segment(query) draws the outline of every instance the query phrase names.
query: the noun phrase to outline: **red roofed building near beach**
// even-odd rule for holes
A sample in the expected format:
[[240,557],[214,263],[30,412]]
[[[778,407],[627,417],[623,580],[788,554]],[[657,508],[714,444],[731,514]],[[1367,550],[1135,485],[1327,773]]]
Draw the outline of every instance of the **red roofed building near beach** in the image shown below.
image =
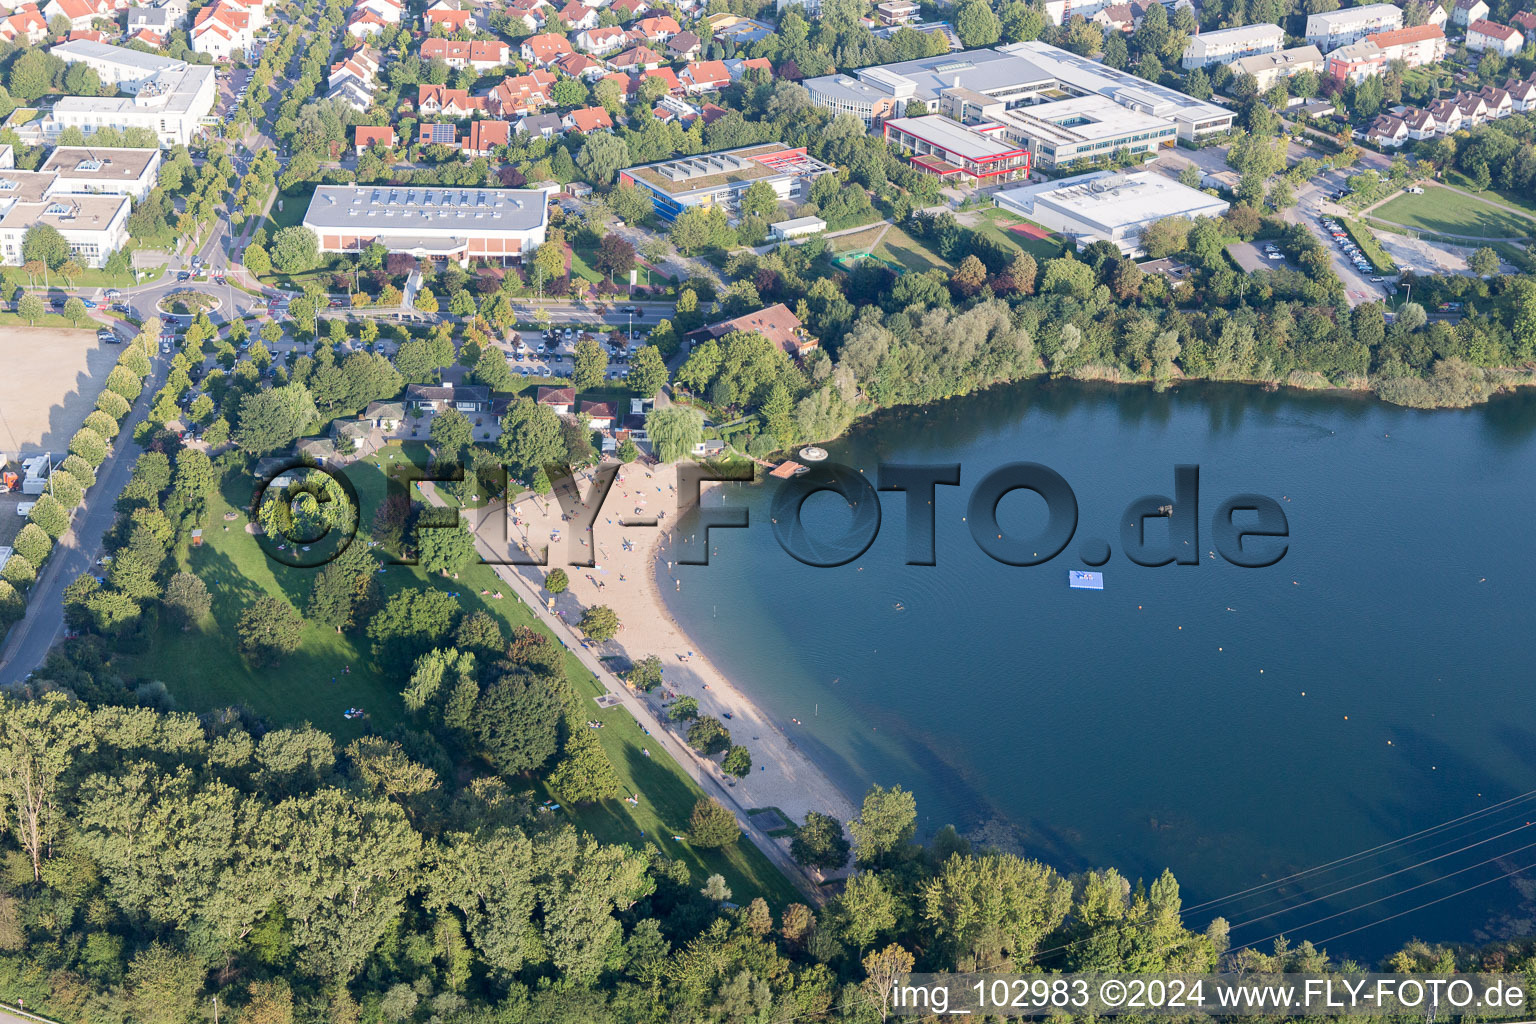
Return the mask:
[[797,316],[783,303],[778,303],[755,312],[706,326],[692,333],[690,337],[718,339],[735,332],[740,332],[760,335],[796,359],[819,345],[818,340],[808,334]]

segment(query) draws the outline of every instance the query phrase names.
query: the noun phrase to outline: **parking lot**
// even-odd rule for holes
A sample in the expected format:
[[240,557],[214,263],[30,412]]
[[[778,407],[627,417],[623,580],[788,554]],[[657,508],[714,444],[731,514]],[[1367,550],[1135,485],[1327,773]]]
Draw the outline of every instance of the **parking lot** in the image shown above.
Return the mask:
[[1228,247],[1228,252],[1234,259],[1242,270],[1251,273],[1274,270],[1288,266],[1277,246],[1272,243],[1261,243],[1237,242]]
[[[531,331],[523,335],[517,344],[502,346],[509,354],[509,365],[516,374],[527,377],[569,377],[574,369],[573,353],[575,343],[587,334],[570,327],[551,327],[541,335]],[[626,377],[628,355],[613,348],[600,338],[609,360],[607,374],[608,380],[621,381]],[[628,349],[633,350],[644,336],[638,334]]]
[[239,68],[217,76],[218,110],[221,117],[230,115],[243,97],[252,77],[252,72],[245,68]]
[[1331,242],[1337,254],[1345,262],[1354,268],[1357,273],[1373,284],[1381,285],[1386,279],[1378,273],[1364,254],[1349,236],[1340,222],[1330,217],[1325,216],[1319,219],[1319,223],[1326,235],[1325,241]]

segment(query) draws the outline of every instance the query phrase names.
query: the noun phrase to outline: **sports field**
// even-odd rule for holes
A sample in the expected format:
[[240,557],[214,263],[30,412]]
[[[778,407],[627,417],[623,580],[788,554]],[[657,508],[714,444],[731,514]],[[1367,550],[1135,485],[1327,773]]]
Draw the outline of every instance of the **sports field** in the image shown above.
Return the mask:
[[1497,207],[1472,196],[1437,186],[1427,186],[1423,195],[1402,194],[1372,211],[1371,216],[1383,221],[1438,234],[1465,236],[1472,238],[1516,238],[1536,235],[1536,221],[1525,215]]
[[11,453],[62,452],[91,409],[121,350],[97,341],[95,329],[9,326],[0,329],[0,451]]

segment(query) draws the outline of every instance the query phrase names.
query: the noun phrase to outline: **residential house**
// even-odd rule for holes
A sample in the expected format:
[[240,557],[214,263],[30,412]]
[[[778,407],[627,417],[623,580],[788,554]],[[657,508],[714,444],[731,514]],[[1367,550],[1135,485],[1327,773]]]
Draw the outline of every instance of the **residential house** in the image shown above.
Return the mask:
[[391,26],[372,10],[358,10],[353,13],[348,21],[346,30],[349,35],[359,38],[371,38]]
[[689,334],[689,340],[718,339],[734,332],[741,332],[759,334],[795,358],[818,346],[818,341],[809,335],[796,315],[782,302],[758,311],[703,327]]
[[586,5],[578,0],[572,0],[560,9],[557,16],[561,23],[570,31],[577,31],[597,28],[599,21],[598,14],[595,9]]
[[71,30],[89,29],[97,18],[108,20],[112,17],[113,7],[105,0],[50,0],[40,11],[47,22],[51,23],[53,19],[61,17],[68,21]]
[[1490,52],[1509,57],[1519,53],[1524,45],[1524,36],[1519,30],[1512,27],[1498,24],[1481,18],[1468,26],[1466,45],[1468,50],[1476,52]]
[[1182,67],[1187,70],[1207,67],[1215,64],[1230,63],[1243,57],[1280,52],[1284,45],[1285,33],[1277,24],[1260,23],[1240,27],[1203,32],[1190,39],[1182,55]]
[[423,30],[430,33],[434,28],[441,28],[451,35],[460,31],[476,31],[482,26],[476,18],[473,10],[461,10],[447,0],[438,0],[426,10],[423,16]]
[[621,22],[635,19],[653,10],[645,0],[615,0],[609,8]]
[[774,27],[763,22],[734,15],[714,15],[710,20],[713,26],[711,35],[716,41],[733,43],[739,47],[744,47],[752,43],[758,42],[774,34]]
[[511,136],[511,122],[503,120],[477,119],[471,123],[462,144],[462,152],[467,157],[488,157],[498,148],[509,144]]
[[85,41],[107,44],[109,39],[106,33],[95,29],[76,29],[70,31],[65,40],[70,42]]
[[441,59],[451,68],[471,68],[482,73],[510,63],[510,46],[502,40],[486,41],[464,41],[433,37],[422,41],[420,53],[423,60]]
[[1507,90],[1492,85],[1488,85],[1479,90],[1478,95],[1483,99],[1488,119],[1496,119],[1506,117],[1514,113],[1513,100]]
[[403,4],[394,0],[357,0],[353,6],[353,11],[370,11],[384,22],[393,25],[399,24],[403,17]]
[[723,62],[715,60],[690,63],[678,73],[678,77],[688,94],[692,95],[721,89],[730,83],[731,77]]
[[536,404],[550,408],[558,415],[564,416],[568,414],[575,403],[575,392],[573,388],[540,387],[536,393]]
[[1457,0],[1452,11],[1451,18],[1452,24],[1466,28],[1476,21],[1487,18],[1490,12],[1490,6],[1483,0]]
[[161,39],[168,39],[171,31],[180,25],[174,11],[166,8],[130,8],[127,15],[125,34],[130,38],[146,31]]
[[1117,3],[1104,8],[1094,14],[1090,20],[1106,29],[1126,33],[1134,32],[1136,22],[1134,10],[1129,3]]
[[1378,116],[1366,134],[1367,141],[1388,148],[1396,148],[1402,146],[1410,137],[1409,131],[1403,120],[1388,114],[1383,114]]
[[418,86],[417,111],[424,115],[439,115],[455,118],[464,118],[485,109],[485,97],[471,97],[466,90],[449,88],[445,85],[422,84]]
[[404,403],[409,408],[428,413],[437,413],[452,408],[467,414],[490,411],[491,395],[489,386],[445,383],[441,385],[411,384],[407,386]]
[[543,29],[554,8],[547,0],[513,0],[507,7],[507,15],[515,24],[520,22],[525,31],[536,33]]
[[613,123],[608,111],[602,107],[589,107],[570,111],[561,121],[566,130],[574,130],[586,134],[597,130],[612,129]]
[[651,68],[659,67],[665,62],[658,54],[646,47],[637,46],[620,54],[609,62],[611,67],[624,71],[635,71]]
[[46,40],[49,35],[47,22],[35,4],[29,3],[17,8],[12,14],[0,21],[0,41],[36,45]]
[[680,60],[691,60],[698,56],[702,49],[702,41],[695,33],[684,30],[675,35],[667,42],[666,51],[669,57]]
[[550,90],[557,79],[551,71],[536,69],[525,75],[509,76],[494,88],[485,99],[486,108],[490,113],[503,117],[533,113],[551,104]]
[[454,148],[458,147],[457,131],[456,124],[445,122],[427,122],[419,125],[418,143],[422,145],[440,145]]
[[875,16],[881,26],[888,28],[908,25],[916,20],[920,11],[919,5],[911,0],[885,0],[875,6]]
[[1533,37],[1533,33],[1536,33],[1536,14],[1529,11],[1518,11],[1510,15],[1509,20],[1510,25],[1520,31],[1528,39]]
[[760,70],[766,72],[769,76],[773,76],[773,66],[768,58],[752,58],[748,59],[732,58],[723,61],[733,81],[740,81],[749,70]]
[[402,401],[373,401],[365,409],[363,415],[373,428],[381,431],[386,434],[391,434],[398,430],[405,417],[405,407]]
[[1470,129],[1488,121],[1488,108],[1486,100],[1480,95],[1469,93],[1458,93],[1456,100],[1457,108],[1461,114],[1462,123],[1460,127]]
[[1417,67],[1437,63],[1444,59],[1447,45],[1444,33],[1440,27],[1432,25],[1421,25],[1373,34],[1367,37],[1367,41],[1379,47],[1385,54],[1388,62],[1401,61],[1408,67]]
[[347,78],[330,87],[327,93],[327,99],[343,103],[359,113],[365,113],[373,106],[374,92],[354,79]]
[[1432,138],[1438,133],[1438,126],[1435,117],[1428,109],[1420,108],[1415,108],[1406,112],[1402,117],[1410,138],[1416,140],[1422,140]]
[[191,31],[191,46],[195,52],[209,54],[217,60],[227,60],[236,52],[248,50],[254,42],[256,25],[253,23],[250,10],[237,0],[218,0],[218,2],[202,8],[197,12]]
[[1430,105],[1429,110],[1435,121],[1438,133],[1449,136],[1463,127],[1463,117],[1461,108],[1456,99],[1452,98],[1447,98],[1435,101]]
[[368,126],[358,125],[355,130],[355,151],[359,156],[368,149],[375,146],[384,150],[388,150],[394,147],[396,139],[394,128],[390,126]]
[[668,15],[643,18],[633,26],[643,34],[645,39],[654,42],[665,43],[680,32],[681,28],[675,19]]
[[552,66],[573,78],[578,78],[591,84],[608,72],[605,64],[583,53],[571,53],[558,58]]
[[676,97],[683,95],[686,90],[678,76],[671,68],[663,67],[662,68],[646,69],[640,76],[641,81],[647,78],[656,78],[662,81],[666,86],[667,95]]
[[1522,81],[1512,80],[1506,84],[1506,90],[1510,95],[1514,110],[1518,112],[1525,112],[1536,108],[1536,75]]
[[547,138],[551,138],[562,133],[563,125],[562,120],[558,114],[541,113],[524,116],[514,125],[516,133],[535,135]]
[[614,52],[623,48],[627,40],[627,33],[623,29],[616,27],[587,28],[575,34],[574,43],[577,48],[599,56]]
[[1271,53],[1240,58],[1228,65],[1234,75],[1248,74],[1252,76],[1260,92],[1267,91],[1283,78],[1287,78],[1304,71],[1320,71],[1324,64],[1322,53],[1316,46],[1302,46]]
[[373,427],[371,421],[360,418],[352,420],[336,420],[332,422],[332,440],[338,452],[350,452],[355,453],[363,451],[367,445],[372,433]]
[[1429,9],[1425,23],[1439,27],[1443,30],[1449,22],[1449,17],[1445,9],[1437,2],[1429,5]]
[[579,415],[585,418],[591,430],[608,431],[614,426],[614,413],[612,408],[608,403],[594,402],[582,402],[579,407]]
[[573,48],[565,36],[553,33],[544,33],[524,39],[519,50],[523,60],[540,66],[547,66],[563,55],[573,53]]

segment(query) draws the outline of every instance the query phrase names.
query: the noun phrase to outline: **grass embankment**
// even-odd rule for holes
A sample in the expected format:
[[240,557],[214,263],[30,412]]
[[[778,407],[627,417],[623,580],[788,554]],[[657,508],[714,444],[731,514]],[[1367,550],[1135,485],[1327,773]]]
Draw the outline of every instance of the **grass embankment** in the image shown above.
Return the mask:
[[1340,218],[1345,231],[1364,254],[1378,274],[1394,274],[1398,271],[1395,263],[1382,247],[1374,235],[1366,225],[1347,218]]
[[[269,561],[254,537],[243,530],[254,481],[231,478],[211,502],[202,546],[179,551],[181,566],[205,579],[214,602],[206,620],[189,631],[161,630],[148,653],[126,661],[125,670],[162,680],[184,710],[208,711],[240,703],[280,726],[309,722],[333,735],[339,744],[410,720],[399,694],[405,679],[373,663],[368,640],[359,633],[340,634],[321,625],[305,624],[300,648],[273,670],[254,669],[234,648],[233,627],[244,608],[262,596],[278,596],[304,611],[315,573]],[[606,841],[639,847],[652,842],[664,855],[685,861],[700,884],[711,873],[723,875],[741,903],[761,893],[776,909],[802,898],[757,848],[745,841],[728,850],[702,850],[670,838],[686,831],[690,811],[702,792],[689,772],[669,757],[623,708],[600,710],[591,702],[605,687],[567,651],[566,671],[587,717],[606,723],[597,734],[626,792],[641,795],[638,807],[619,800],[561,810],[579,827]],[[432,588],[456,594],[463,613],[485,610],[502,624],[505,633],[522,626],[551,634],[488,565],[473,565],[454,579],[426,575],[414,566],[388,566],[378,578],[383,599],[405,588]],[[365,528],[385,494],[385,466],[424,459],[424,446],[388,446],[377,457],[354,464],[345,471],[358,493]],[[540,800],[549,795],[541,784],[512,779]],[[369,717],[364,721],[347,721],[342,714],[349,707],[364,707]],[[225,512],[236,511],[237,519],[225,522]]]
[[1536,221],[1521,214],[1494,206],[1480,199],[1439,186],[1429,185],[1421,195],[1403,193],[1372,211],[1374,217],[1385,222],[1439,234],[1461,236],[1461,241],[1482,239],[1531,237],[1536,234]]

